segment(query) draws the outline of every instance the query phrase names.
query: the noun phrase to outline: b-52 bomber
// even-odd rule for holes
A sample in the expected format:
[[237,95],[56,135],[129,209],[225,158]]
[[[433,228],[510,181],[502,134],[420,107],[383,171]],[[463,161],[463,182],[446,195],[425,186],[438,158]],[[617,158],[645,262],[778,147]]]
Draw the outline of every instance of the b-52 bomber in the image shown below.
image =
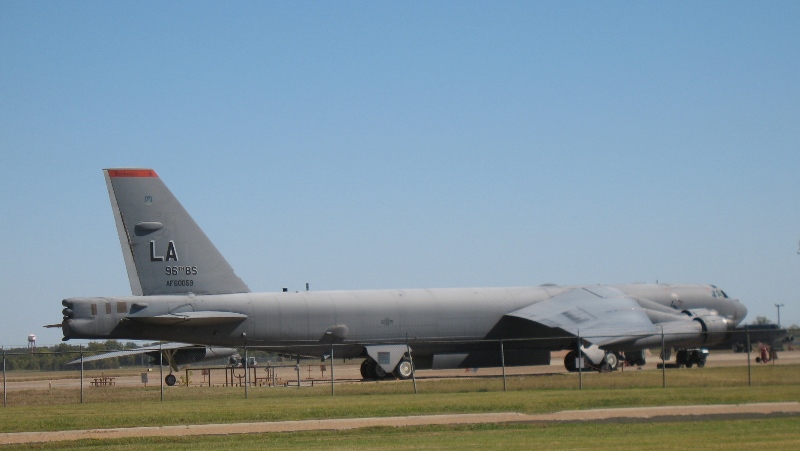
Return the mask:
[[105,169],[105,178],[133,296],[119,297],[79,297],[63,299],[63,339],[118,339],[167,341],[209,346],[268,346],[270,351],[286,355],[328,357],[335,347],[336,358],[363,359],[361,371],[364,378],[410,378],[414,369],[469,368],[550,364],[550,351],[568,350],[564,365],[572,371],[579,368],[614,369],[623,359],[631,364],[644,365],[645,349],[662,347],[682,349],[708,346],[723,342],[748,313],[746,307],[713,285],[685,284],[648,284],[569,286],[545,285],[528,287],[276,292],[252,293],[152,169]]

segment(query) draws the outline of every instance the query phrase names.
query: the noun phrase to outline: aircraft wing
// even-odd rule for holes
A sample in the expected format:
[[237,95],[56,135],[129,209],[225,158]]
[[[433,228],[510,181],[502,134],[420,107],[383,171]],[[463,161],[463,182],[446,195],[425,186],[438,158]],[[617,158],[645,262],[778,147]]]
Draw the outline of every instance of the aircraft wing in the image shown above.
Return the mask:
[[[156,354],[162,350],[167,351],[172,350],[198,348],[204,348],[200,346],[182,343],[173,342],[171,343],[165,343],[160,346],[150,346],[127,350],[108,352],[91,356],[85,357],[82,360],[84,363],[94,361],[112,358],[143,354],[156,353]],[[69,362],[66,364],[77,364],[81,362],[80,358]]]
[[577,288],[545,300],[512,312],[507,315],[535,322],[551,328],[561,329],[567,333],[599,346],[609,345],[630,340],[634,337],[651,335],[660,333],[638,302],[617,289],[610,287],[599,286],[591,287]]
[[127,320],[143,323],[167,326],[206,326],[218,324],[234,323],[244,321],[248,316],[244,314],[231,312],[209,311],[192,311],[188,312],[174,313],[164,315],[152,316],[138,316],[132,315],[125,318]]

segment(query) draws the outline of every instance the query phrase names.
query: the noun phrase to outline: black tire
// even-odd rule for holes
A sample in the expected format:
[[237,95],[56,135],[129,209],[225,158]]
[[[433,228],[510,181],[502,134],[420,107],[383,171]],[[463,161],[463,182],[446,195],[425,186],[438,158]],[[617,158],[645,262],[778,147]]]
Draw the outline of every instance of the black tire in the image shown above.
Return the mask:
[[176,377],[172,374],[168,374],[165,378],[165,381],[166,385],[170,386],[174,386],[175,385],[177,381]]
[[564,361],[564,365],[568,372],[577,372],[578,370],[577,366],[575,361],[577,357],[577,351],[570,351],[565,357]]
[[376,379],[385,379],[388,375],[388,374],[376,361],[372,367],[376,377]]
[[360,368],[360,372],[362,377],[362,379],[367,380],[375,378],[371,376],[369,368],[369,359],[365,359],[361,364]]
[[368,380],[375,380],[379,378],[376,373],[376,369],[377,363],[373,360],[371,358],[367,358],[362,364],[363,371],[362,374]]
[[393,373],[398,379],[402,380],[406,380],[412,377],[413,372],[413,368],[412,364],[409,359],[403,358],[394,369]]
[[680,369],[680,367],[682,367],[688,363],[688,355],[687,351],[683,350],[679,350],[676,354],[676,363]]

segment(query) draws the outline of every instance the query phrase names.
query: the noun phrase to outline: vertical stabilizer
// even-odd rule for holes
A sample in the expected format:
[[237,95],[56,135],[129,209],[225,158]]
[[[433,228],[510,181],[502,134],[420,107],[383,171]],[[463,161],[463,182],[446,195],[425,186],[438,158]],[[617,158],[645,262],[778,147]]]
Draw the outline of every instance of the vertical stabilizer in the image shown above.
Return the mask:
[[220,294],[249,292],[248,286],[233,272],[231,267],[195,222],[152,169],[105,169],[104,173],[132,291],[136,295],[184,294],[189,292],[199,294]]

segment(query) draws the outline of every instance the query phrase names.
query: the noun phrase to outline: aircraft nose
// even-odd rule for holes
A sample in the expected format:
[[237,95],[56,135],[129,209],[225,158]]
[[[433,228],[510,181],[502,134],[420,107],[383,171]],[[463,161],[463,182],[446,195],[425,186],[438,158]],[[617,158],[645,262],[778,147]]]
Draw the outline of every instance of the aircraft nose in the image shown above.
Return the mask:
[[743,320],[746,316],[749,310],[737,299],[735,299],[734,316],[734,320],[736,320],[737,324]]

